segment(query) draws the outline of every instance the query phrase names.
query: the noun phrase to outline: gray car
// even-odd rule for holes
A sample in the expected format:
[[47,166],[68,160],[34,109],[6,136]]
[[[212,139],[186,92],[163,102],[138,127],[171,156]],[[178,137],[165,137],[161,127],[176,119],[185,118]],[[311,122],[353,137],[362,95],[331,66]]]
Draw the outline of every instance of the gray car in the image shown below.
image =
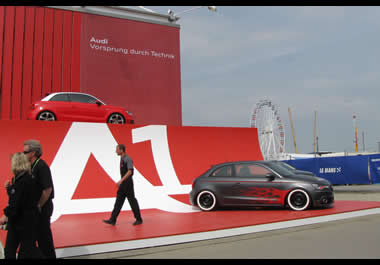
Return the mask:
[[223,163],[213,166],[200,176],[193,180],[192,189],[190,193],[190,200],[191,204],[197,206],[204,211],[209,211],[213,210],[218,206],[267,206],[288,207],[293,210],[298,211],[306,210],[311,207],[332,207],[334,203],[334,197],[332,185],[326,180],[310,174],[301,174],[287,168],[275,161],[238,161]]

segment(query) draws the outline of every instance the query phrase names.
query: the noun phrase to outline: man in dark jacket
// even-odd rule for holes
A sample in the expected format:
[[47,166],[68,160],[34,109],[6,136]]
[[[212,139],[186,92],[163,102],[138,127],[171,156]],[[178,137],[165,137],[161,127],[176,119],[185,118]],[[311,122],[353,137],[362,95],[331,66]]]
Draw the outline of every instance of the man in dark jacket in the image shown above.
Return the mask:
[[31,164],[31,173],[36,179],[38,186],[38,191],[40,195],[39,203],[37,205],[40,211],[40,218],[37,237],[38,244],[41,250],[45,257],[51,259],[55,259],[56,255],[54,247],[53,238],[50,225],[50,222],[53,211],[53,204],[52,200],[54,197],[54,188],[50,169],[44,160],[41,159],[42,154],[42,150],[40,142],[36,140],[29,140],[24,142],[24,153],[28,158]]

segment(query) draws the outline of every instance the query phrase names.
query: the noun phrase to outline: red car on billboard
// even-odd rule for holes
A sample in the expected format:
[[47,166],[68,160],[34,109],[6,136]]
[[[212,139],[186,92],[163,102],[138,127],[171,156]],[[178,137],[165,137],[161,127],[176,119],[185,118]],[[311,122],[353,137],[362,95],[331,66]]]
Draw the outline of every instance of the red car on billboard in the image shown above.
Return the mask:
[[93,96],[88,94],[75,92],[58,92],[50,94],[44,98],[32,104],[27,117],[29,120],[60,121],[72,121],[95,122],[103,122],[121,124],[127,123],[130,124],[134,124],[133,114],[123,108],[105,104],[105,103]]

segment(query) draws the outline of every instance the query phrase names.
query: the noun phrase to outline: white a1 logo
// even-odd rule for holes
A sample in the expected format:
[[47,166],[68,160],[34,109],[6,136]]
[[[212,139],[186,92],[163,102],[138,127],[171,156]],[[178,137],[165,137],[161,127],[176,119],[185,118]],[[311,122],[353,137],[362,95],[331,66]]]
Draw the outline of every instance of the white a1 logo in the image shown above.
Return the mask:
[[[54,207],[52,222],[56,221],[61,215],[68,214],[77,214],[103,212],[112,211],[115,198],[80,199],[74,200],[71,199],[74,193],[82,175],[85,167],[91,154],[95,157],[106,173],[116,182],[120,179],[119,165],[120,159],[115,153],[115,148],[117,143],[109,129],[107,124],[95,123],[81,123],[73,122],[58,151],[50,167],[52,175],[55,190]],[[160,125],[151,125],[138,128],[132,130],[132,142],[135,143],[146,141],[151,141],[153,156],[157,171],[164,186],[154,186],[147,180],[141,174],[136,167],[133,175],[135,192],[141,209],[155,208],[171,212],[192,212],[199,211],[191,206],[178,201],[168,196],[170,194],[185,194],[189,193],[191,189],[191,185],[181,185],[175,172],[171,159],[167,136],[167,127]],[[122,210],[130,210],[129,204],[125,203]]]

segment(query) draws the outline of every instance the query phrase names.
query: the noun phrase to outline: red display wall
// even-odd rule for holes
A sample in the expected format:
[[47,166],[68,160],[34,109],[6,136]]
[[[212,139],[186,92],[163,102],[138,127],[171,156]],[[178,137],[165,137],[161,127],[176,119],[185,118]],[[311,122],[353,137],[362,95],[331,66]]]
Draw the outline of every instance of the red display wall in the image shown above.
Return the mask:
[[179,38],[179,28],[117,18],[113,18],[88,14],[82,14],[81,53],[81,91],[93,94],[109,104],[125,107],[134,114],[136,123],[141,124],[155,124],[182,125],[181,94]]
[[0,84],[1,88],[0,101],[1,105],[0,114],[2,120],[16,120],[25,119],[29,107],[32,102],[40,99],[48,93],[62,91],[80,91],[80,74],[79,70],[80,62],[80,32],[81,28],[80,13],[40,7],[8,6],[0,6],[0,62]]
[[179,28],[131,20],[43,7],[0,6],[0,116],[2,120],[17,120],[26,119],[26,114],[31,103],[42,98],[48,93],[62,91],[74,91],[92,94],[106,103],[123,107],[134,113],[136,124],[155,124],[182,125],[180,66]]

